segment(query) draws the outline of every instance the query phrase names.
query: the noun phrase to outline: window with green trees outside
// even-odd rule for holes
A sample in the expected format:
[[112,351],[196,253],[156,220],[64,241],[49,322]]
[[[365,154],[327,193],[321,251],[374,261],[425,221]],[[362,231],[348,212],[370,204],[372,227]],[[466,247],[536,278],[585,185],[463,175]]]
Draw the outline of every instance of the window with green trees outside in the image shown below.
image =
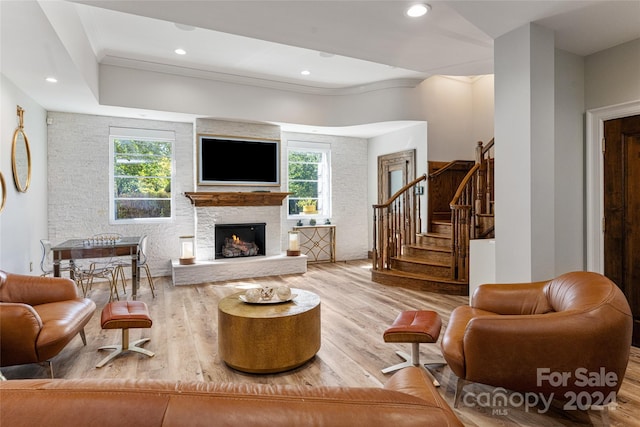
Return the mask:
[[129,138],[112,136],[111,141],[112,157],[112,190],[111,204],[112,221],[124,221],[168,219],[172,218],[172,203],[171,190],[173,163],[173,140],[147,139],[136,137]]
[[289,141],[288,148],[288,190],[290,194],[288,200],[288,216],[315,216],[330,217],[330,145],[322,143],[307,143],[296,141]]

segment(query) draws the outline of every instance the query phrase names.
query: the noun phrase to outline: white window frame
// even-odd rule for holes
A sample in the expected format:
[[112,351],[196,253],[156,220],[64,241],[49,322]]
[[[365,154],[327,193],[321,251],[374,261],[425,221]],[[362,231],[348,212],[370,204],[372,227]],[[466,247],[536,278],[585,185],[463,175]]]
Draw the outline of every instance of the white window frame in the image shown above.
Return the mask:
[[331,201],[332,197],[331,182],[331,144],[303,141],[288,141],[287,146],[286,166],[287,192],[289,184],[289,153],[292,151],[300,151],[320,153],[323,154],[323,161],[319,173],[320,176],[318,189],[319,209],[317,214],[290,214],[287,202],[287,219],[326,219],[331,218]]
[[[173,188],[175,181],[175,131],[147,129],[131,128],[110,127],[109,144],[110,165],[109,172],[109,220],[110,224],[166,223],[174,221],[175,213],[175,201]],[[171,143],[171,187],[170,208],[171,212],[169,217],[157,218],[139,218],[115,219],[115,162],[114,139],[130,139]]]

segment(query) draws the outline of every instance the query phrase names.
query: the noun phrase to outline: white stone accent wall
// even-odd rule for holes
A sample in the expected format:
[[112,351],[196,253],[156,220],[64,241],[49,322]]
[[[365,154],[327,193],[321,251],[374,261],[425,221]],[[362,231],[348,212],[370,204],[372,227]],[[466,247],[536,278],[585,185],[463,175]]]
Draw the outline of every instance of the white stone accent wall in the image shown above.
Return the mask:
[[[367,177],[368,149],[368,140],[363,138],[343,137],[324,135],[283,132],[282,136],[284,157],[286,157],[286,142],[290,140],[327,143],[331,144],[331,168],[332,206],[331,223],[336,225],[336,260],[366,259],[368,252],[368,216],[372,214],[372,210],[368,202],[368,181]],[[287,220],[287,208],[283,205],[283,245],[286,245],[286,232],[294,226],[297,220]],[[317,222],[323,223],[324,217]],[[285,174],[282,180],[286,180]]]
[[[118,233],[122,235],[148,235],[148,260],[153,276],[171,275],[171,260],[179,258],[179,236],[194,234],[194,210],[183,192],[194,190],[194,133],[192,124],[54,112],[49,112],[48,117],[53,121],[48,127],[48,187],[49,239],[55,244],[71,238],[83,238],[99,233]],[[171,222],[139,224],[109,224],[109,130],[111,126],[175,131],[174,160],[175,173],[172,188],[175,217]]]
[[[281,246],[281,208],[276,206],[225,206],[221,207],[199,207],[195,209],[197,220],[196,230],[197,260],[213,260],[215,253],[215,224],[266,223],[265,233],[266,251],[267,256],[278,255],[284,250]],[[196,135],[201,134],[220,135],[244,138],[280,139],[280,127],[276,125],[204,119],[196,119]],[[216,185],[218,186],[202,185],[197,187],[198,191],[207,192],[217,191],[228,192],[264,190],[276,192],[280,192],[282,187],[276,186]],[[229,159],[229,161],[241,164],[242,159]]]

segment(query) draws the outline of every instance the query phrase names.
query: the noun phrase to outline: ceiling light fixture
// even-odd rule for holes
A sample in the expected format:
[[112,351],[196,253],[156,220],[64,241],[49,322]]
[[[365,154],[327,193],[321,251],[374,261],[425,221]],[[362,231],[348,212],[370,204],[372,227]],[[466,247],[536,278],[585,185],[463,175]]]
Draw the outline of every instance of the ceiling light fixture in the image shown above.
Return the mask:
[[45,80],[50,83],[56,83],[59,81],[54,77],[46,77],[46,79]]
[[186,51],[184,49],[180,48],[176,49],[175,48],[174,52],[179,55],[185,55],[186,53]]
[[427,4],[416,4],[407,9],[406,14],[410,17],[419,17],[423,16],[428,13],[431,8],[431,6]]
[[301,71],[301,73],[302,75],[307,76],[311,74],[312,73],[308,70],[305,70]]

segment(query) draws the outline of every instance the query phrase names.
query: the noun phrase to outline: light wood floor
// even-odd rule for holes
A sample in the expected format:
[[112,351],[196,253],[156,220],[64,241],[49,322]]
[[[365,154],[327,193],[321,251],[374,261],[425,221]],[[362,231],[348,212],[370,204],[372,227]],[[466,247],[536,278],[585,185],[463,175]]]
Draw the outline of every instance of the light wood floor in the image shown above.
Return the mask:
[[[131,330],[131,340],[149,336],[152,340],[144,346],[157,354],[152,358],[132,353],[120,357],[101,369],[94,368],[106,353],[97,350],[99,346],[120,342],[120,331],[100,329],[100,311],[109,298],[106,284],[96,284],[89,295],[99,308],[86,329],[88,344],[85,348],[78,336],[53,361],[56,378],[146,378],[230,382],[380,387],[388,377],[379,371],[383,368],[401,362],[395,350],[410,351],[410,344],[386,344],[382,338],[383,332],[403,309],[434,309],[443,319],[443,332],[452,308],[469,302],[467,297],[441,295],[384,286],[370,281],[369,260],[357,261],[310,265],[307,274],[174,287],[169,277],[155,278],[157,298],[153,298],[144,279],[137,299],[147,302],[154,324],[150,330]],[[221,298],[238,291],[244,285],[257,283],[274,285],[283,284],[315,292],[321,297],[322,345],[316,357],[306,365],[290,372],[270,375],[256,375],[240,373],[229,368],[219,359],[217,349],[217,303]],[[461,405],[455,411],[466,426],[561,426],[602,425],[599,412],[563,411],[555,407],[543,414],[538,414],[538,409],[512,406],[495,410],[486,407]],[[640,349],[632,348],[628,370],[618,397],[618,408],[610,413],[611,426],[640,426]],[[27,378],[48,378],[49,369],[41,364],[2,368],[2,372],[8,379]],[[456,379],[447,366],[434,366],[433,371],[441,383],[440,392],[452,406]],[[441,358],[438,345],[421,345],[422,360]],[[491,387],[473,384],[464,389],[477,395],[494,391]]]

